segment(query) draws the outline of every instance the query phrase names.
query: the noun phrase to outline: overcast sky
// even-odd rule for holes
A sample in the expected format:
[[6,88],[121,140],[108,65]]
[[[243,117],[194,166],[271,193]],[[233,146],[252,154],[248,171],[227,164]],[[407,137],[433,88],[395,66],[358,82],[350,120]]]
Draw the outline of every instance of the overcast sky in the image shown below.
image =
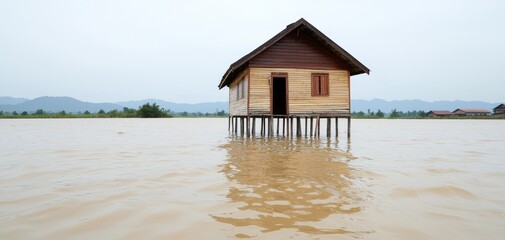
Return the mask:
[[493,102],[505,102],[505,81],[503,72],[505,61],[505,0],[405,1],[272,1],[219,1],[117,0],[48,1],[0,0],[0,96],[32,98],[43,96],[70,96],[81,100],[95,102],[109,102],[157,98],[169,101],[191,103],[213,101],[227,101],[228,89],[218,90],[217,85],[230,64],[260,45],[291,23],[303,17],[369,68],[372,74],[354,76],[351,80],[351,98],[356,99],[369,99],[380,98],[388,100],[419,99],[428,101],[445,100],[477,100]]

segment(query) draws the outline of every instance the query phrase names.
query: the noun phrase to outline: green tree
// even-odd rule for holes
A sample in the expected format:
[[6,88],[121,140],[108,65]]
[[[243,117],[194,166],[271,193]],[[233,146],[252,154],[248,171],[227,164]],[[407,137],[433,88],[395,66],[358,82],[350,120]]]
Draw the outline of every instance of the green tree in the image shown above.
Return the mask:
[[128,108],[127,107],[123,107],[123,116],[128,117],[136,117],[137,115],[137,110]]
[[118,117],[119,115],[119,114],[118,110],[114,109],[112,110],[108,112],[107,111],[107,115],[111,116],[112,117]]
[[83,113],[86,115],[90,115],[91,113],[87,110]]
[[376,114],[377,117],[379,118],[383,118],[385,114],[383,113],[385,112],[383,112],[379,109]]
[[222,117],[222,116],[226,116],[227,115],[225,111],[224,110],[218,111],[220,110],[216,110],[216,115]]
[[15,110],[14,112],[13,110],[12,115],[16,116],[19,115]]
[[168,117],[169,115],[167,111],[161,108],[155,103],[154,102],[151,106],[150,102],[145,104],[139,107],[138,114],[141,118],[151,118]]
[[105,111],[102,109],[101,108],[98,112],[98,114],[105,114]]
[[363,118],[365,115],[366,114],[362,111],[358,111],[360,112],[354,112],[353,111],[352,116],[360,118]]
[[400,116],[399,112],[395,109],[394,108],[391,112],[389,117],[392,118],[398,118]]
[[27,116],[28,114],[28,112],[27,111],[23,111],[21,114],[21,116]]
[[43,115],[46,113],[42,110],[44,109],[37,109],[34,114],[35,115]]

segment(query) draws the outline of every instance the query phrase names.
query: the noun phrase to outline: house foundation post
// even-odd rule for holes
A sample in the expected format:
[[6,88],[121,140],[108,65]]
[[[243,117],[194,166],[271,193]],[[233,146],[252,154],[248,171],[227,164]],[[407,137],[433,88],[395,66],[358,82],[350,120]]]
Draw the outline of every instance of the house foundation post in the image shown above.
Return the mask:
[[338,117],[335,117],[335,132],[336,130],[335,136],[338,137]]
[[331,137],[331,119],[329,116],[327,119],[327,136],[328,138]]
[[349,138],[351,135],[351,117],[348,117],[347,120],[348,120],[347,129],[347,137]]

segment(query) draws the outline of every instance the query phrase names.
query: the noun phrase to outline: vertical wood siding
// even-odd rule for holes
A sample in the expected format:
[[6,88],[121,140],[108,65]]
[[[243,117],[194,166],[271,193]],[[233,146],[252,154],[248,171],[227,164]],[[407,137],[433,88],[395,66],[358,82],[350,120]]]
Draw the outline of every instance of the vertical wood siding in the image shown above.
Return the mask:
[[[272,68],[250,68],[250,99],[249,106],[251,114],[266,114],[270,113],[270,93],[269,78],[272,72],[283,72],[288,73],[289,105],[289,110],[291,114],[329,113],[348,113],[350,108],[349,103],[349,76],[347,70],[331,70],[307,69]],[[311,77],[312,73],[327,73],[329,77],[329,96],[312,96],[311,89]]]
[[[248,90],[247,92],[249,81],[247,71],[246,69],[243,73],[239,74],[239,76],[230,84],[229,89],[229,111],[230,115],[247,115],[247,108]],[[237,94],[239,89],[239,84],[238,84],[240,80],[244,81],[244,97],[237,100]]]

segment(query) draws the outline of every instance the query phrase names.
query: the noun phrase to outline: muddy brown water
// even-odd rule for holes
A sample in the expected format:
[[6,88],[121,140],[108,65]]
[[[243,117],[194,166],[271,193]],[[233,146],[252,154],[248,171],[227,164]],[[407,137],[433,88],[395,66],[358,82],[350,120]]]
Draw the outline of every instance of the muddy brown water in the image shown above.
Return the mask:
[[0,120],[0,239],[288,239],[502,239],[505,234],[505,121],[485,120],[353,120],[352,136],[349,141],[343,132],[337,137],[287,139],[282,137],[264,138],[241,138],[228,135],[226,119],[179,119],[40,119]]

